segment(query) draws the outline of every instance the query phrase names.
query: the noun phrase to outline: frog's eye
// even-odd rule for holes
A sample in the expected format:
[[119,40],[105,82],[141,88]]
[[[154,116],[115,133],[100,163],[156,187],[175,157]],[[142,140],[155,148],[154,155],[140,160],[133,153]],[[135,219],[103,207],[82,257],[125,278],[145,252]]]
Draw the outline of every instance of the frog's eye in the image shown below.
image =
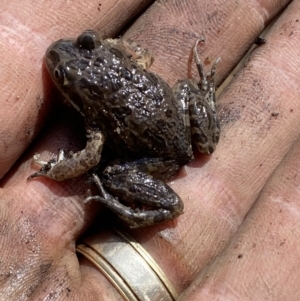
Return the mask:
[[88,50],[92,50],[96,48],[97,47],[99,43],[101,43],[100,39],[97,33],[91,30],[88,30],[84,32],[77,38],[77,45],[81,48]]
[[81,47],[88,50],[93,50],[95,47],[95,45],[93,37],[89,36],[84,36],[81,41]]

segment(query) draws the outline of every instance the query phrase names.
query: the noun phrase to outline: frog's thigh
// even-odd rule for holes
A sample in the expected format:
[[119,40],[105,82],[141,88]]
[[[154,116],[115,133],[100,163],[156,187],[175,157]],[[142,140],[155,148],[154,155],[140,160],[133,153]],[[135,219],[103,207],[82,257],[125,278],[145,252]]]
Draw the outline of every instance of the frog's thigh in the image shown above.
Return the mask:
[[89,130],[87,136],[87,143],[85,149],[67,156],[63,156],[63,152],[60,152],[57,160],[51,160],[45,163],[35,159],[36,163],[42,166],[39,172],[32,174],[29,179],[40,176],[44,176],[53,179],[57,181],[61,181],[79,176],[86,173],[86,172],[99,163],[104,142],[104,138],[103,134],[99,131],[95,130]]
[[145,207],[148,209],[139,209],[135,210],[128,206],[122,204],[116,199],[110,200],[104,204],[120,216],[124,220],[134,227],[154,224],[157,223],[173,219],[183,212],[183,203],[179,196],[166,184],[159,180],[154,178],[150,175],[143,172],[128,168],[122,171],[120,167],[119,173],[114,170],[110,175],[110,168],[107,168],[104,173],[103,178],[104,184],[109,190],[112,195],[121,199],[129,204],[133,204],[138,207]]
[[106,169],[104,173],[109,177],[114,176],[112,175],[118,174],[127,170],[136,170],[147,174],[153,176],[153,177],[162,181],[167,181],[179,171],[180,167],[176,161],[172,159],[164,160],[161,158],[144,158],[128,162],[118,161],[113,161]]

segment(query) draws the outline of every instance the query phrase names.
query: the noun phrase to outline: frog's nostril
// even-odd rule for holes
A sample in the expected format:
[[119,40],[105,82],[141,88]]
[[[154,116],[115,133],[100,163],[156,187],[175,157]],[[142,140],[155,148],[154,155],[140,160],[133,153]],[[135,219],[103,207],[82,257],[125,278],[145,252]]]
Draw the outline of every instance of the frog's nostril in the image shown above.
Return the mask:
[[54,73],[54,75],[55,79],[59,79],[60,75],[59,71],[57,68]]
[[65,76],[66,78],[64,68],[61,66],[59,66],[54,70],[53,75],[54,79],[60,84],[65,84]]

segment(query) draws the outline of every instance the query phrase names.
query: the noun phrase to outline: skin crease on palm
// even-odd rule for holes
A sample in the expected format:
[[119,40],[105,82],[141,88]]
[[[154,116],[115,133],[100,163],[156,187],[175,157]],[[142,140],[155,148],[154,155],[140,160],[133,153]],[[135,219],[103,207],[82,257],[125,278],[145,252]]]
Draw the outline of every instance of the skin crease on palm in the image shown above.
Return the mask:
[[[105,36],[114,37],[127,27],[125,37],[138,41],[156,57],[150,71],[156,72],[172,86],[178,79],[196,76],[196,69],[192,61],[191,49],[198,37],[204,35],[207,43],[199,48],[199,55],[207,67],[217,56],[222,58],[216,77],[217,85],[221,83],[238,62],[265,26],[280,12],[279,17],[266,36],[267,43],[254,50],[249,60],[218,99],[218,109],[221,122],[221,139],[214,154],[210,158],[196,154],[196,161],[184,168],[170,185],[182,198],[185,204],[185,213],[173,222],[129,232],[147,249],[166,274],[180,295],[179,300],[299,300],[300,290],[299,195],[299,170],[300,88],[300,24],[299,20],[300,1],[284,1],[158,1],[151,5],[145,1],[110,1],[69,4],[64,1],[38,2],[23,1],[21,6],[16,0],[1,4],[0,52],[2,56],[0,76],[1,89],[0,132],[0,164],[3,178],[1,182],[0,235],[1,265],[0,300],[122,300],[118,293],[94,266],[82,258],[78,259],[75,252],[75,242],[88,228],[101,208],[96,204],[84,204],[85,186],[84,178],[59,183],[41,178],[29,182],[25,179],[37,169],[31,164],[33,153],[41,153],[43,160],[47,160],[61,148],[76,150],[84,147],[84,137],[78,115],[65,105],[42,68],[42,59],[47,46],[56,39],[77,35],[87,28],[95,29]],[[137,16],[136,20],[129,28],[125,25]]]

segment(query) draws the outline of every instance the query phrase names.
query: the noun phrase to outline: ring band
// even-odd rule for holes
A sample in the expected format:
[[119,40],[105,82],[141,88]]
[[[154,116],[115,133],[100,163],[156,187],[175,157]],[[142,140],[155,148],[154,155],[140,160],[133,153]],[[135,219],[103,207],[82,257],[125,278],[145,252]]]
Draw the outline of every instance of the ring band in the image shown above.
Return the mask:
[[109,229],[96,234],[97,235],[86,238],[76,248],[77,252],[83,255],[93,263],[107,278],[119,292],[126,301],[144,301],[148,300],[155,301],[176,301],[177,294],[166,276],[151,256],[142,246],[126,233],[116,229]]

